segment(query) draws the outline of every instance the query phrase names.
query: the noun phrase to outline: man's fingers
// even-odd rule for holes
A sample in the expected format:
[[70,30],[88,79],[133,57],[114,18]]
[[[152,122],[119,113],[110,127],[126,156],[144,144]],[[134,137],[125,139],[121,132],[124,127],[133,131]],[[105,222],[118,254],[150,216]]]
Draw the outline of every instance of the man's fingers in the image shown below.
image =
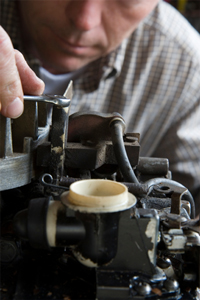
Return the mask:
[[42,94],[44,89],[44,85],[43,81],[39,79],[36,75],[30,68],[26,62],[22,54],[18,51],[13,49],[12,43],[9,37],[2,27],[0,25],[0,110],[1,114],[7,117],[16,118],[22,114],[23,110],[23,93],[27,94],[38,95]]
[[44,82],[36,76],[36,75],[33,71],[28,65],[23,56],[19,51],[15,50],[15,58],[17,67],[20,77],[22,84],[24,94],[37,95],[39,95],[43,93],[44,89]]
[[19,116],[23,111],[23,94],[21,82],[20,78],[15,61],[15,56],[13,47],[11,41],[9,37],[0,25],[0,111],[4,116],[9,117],[15,118]]

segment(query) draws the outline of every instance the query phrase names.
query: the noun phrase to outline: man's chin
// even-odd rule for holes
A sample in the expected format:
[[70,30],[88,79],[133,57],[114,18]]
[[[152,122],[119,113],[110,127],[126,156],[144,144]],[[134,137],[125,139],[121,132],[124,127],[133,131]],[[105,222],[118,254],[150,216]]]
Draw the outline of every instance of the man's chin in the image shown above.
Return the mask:
[[42,63],[43,67],[51,73],[54,74],[61,74],[73,72],[78,70],[84,67],[89,64],[93,60],[81,60],[73,59],[69,58],[69,59],[61,61],[57,61],[52,64],[52,62],[48,63]]

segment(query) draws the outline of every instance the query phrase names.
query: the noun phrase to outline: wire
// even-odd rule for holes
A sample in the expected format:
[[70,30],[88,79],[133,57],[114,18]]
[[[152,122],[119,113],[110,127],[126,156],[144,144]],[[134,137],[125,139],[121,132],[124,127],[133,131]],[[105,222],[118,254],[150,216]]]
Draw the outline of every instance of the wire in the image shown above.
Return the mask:
[[110,126],[111,135],[113,146],[114,153],[121,172],[123,176],[125,181],[130,182],[139,183],[130,163],[126,152],[123,139],[123,135],[124,127],[125,127],[124,123],[121,119],[117,118],[116,118],[111,121]]

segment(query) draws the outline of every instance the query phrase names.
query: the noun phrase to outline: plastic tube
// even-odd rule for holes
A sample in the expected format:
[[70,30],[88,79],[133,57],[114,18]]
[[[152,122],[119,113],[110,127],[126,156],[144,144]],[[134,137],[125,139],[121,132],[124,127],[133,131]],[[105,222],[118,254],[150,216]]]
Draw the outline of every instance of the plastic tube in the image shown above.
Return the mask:
[[125,149],[123,138],[124,124],[122,120],[117,118],[113,120],[112,120],[110,124],[111,137],[112,139],[113,147],[116,159],[123,176],[125,181],[130,182],[139,183],[130,163]]

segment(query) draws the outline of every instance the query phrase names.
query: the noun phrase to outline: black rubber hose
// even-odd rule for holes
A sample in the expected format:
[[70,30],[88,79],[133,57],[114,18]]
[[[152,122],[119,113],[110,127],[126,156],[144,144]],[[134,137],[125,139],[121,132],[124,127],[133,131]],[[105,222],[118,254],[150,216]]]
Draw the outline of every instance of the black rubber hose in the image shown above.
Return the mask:
[[146,181],[145,183],[149,188],[149,190],[148,195],[152,190],[152,189],[154,186],[162,183],[168,185],[172,187],[175,186],[186,188],[187,190],[183,196],[185,200],[186,200],[190,203],[191,207],[191,218],[194,219],[195,217],[195,203],[192,195],[187,188],[178,182],[169,179],[163,178],[156,178]]
[[130,163],[125,149],[123,138],[124,122],[120,119],[114,119],[110,124],[111,137],[112,139],[114,153],[121,172],[123,176],[125,181],[130,182],[139,183]]

